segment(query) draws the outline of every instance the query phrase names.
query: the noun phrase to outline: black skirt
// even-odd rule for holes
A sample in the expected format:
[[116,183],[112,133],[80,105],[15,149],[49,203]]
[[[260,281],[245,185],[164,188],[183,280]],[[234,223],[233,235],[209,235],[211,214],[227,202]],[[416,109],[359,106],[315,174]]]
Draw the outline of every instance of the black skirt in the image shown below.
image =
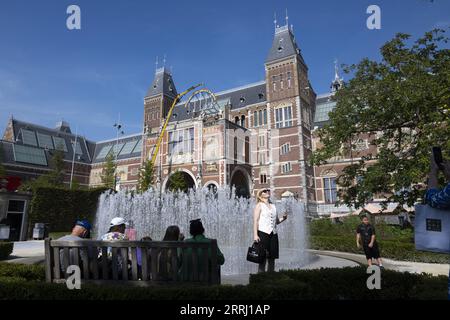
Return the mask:
[[267,254],[267,258],[274,259],[278,259],[279,257],[279,246],[278,235],[272,232],[270,235],[264,232],[258,230],[258,236],[263,247],[266,250]]

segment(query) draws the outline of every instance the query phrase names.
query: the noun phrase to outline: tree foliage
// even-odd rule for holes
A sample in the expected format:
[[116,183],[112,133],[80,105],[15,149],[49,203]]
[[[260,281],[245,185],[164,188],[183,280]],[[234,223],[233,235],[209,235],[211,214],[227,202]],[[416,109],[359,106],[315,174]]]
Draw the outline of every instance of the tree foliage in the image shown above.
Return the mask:
[[154,167],[151,161],[147,160],[140,169],[139,171],[138,184],[138,191],[140,192],[144,192],[150,188],[153,185],[154,181]]
[[102,172],[101,179],[104,187],[111,189],[115,189],[116,171],[116,167],[115,159],[113,153],[109,153],[105,160],[105,165]]
[[171,191],[181,191],[186,192],[188,189],[188,184],[185,178],[185,176],[182,171],[178,171],[176,172],[170,176],[168,183],[168,189]]
[[373,138],[371,143],[377,146],[377,153],[362,157],[344,169],[337,181],[340,187],[339,196],[341,202],[358,207],[370,201],[375,194],[386,198],[385,204],[389,202],[412,205],[422,196],[423,192],[413,186],[425,181],[429,170],[431,146],[440,146],[445,154],[450,154],[450,114],[449,110],[450,92],[450,50],[445,47],[448,39],[445,35],[445,31],[437,29],[427,33],[413,43],[409,43],[410,35],[399,33],[391,40],[381,47],[381,62],[373,61],[366,58],[357,64],[346,66],[345,71],[354,75],[334,97],[337,103],[335,108],[329,115],[331,121],[317,132],[323,146],[314,152],[312,162],[318,165],[326,163],[333,157],[345,155],[350,150],[355,139],[362,134],[370,134]]

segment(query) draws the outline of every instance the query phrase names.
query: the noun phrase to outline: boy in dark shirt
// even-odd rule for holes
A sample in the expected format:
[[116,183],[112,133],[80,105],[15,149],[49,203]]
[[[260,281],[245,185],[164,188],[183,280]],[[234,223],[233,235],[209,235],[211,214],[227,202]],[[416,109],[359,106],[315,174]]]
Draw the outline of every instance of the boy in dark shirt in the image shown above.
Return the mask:
[[357,247],[360,248],[360,243],[362,242],[363,247],[369,266],[373,265],[372,264],[372,259],[376,259],[378,263],[379,267],[382,267],[382,263],[379,252],[378,245],[375,239],[375,228],[370,224],[367,216],[362,216],[362,222],[357,228],[357,238],[356,236]]

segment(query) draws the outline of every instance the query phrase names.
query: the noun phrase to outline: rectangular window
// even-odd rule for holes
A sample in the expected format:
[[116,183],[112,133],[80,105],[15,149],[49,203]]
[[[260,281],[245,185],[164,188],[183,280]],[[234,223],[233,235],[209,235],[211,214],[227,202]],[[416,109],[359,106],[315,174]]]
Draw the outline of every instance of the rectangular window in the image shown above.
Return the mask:
[[259,126],[258,119],[258,115],[257,111],[254,111],[253,113],[253,117],[254,127],[258,127]]
[[324,188],[325,202],[329,204],[335,203],[337,199],[336,177],[330,177],[328,178],[323,178]]
[[17,144],[13,144],[13,146],[14,158],[16,162],[20,162],[33,164],[47,166],[47,161],[44,149],[42,149],[26,146]]
[[280,149],[280,151],[281,155],[282,155],[286,154],[290,152],[290,144],[288,143],[284,144],[283,144]]
[[258,162],[261,166],[262,165],[266,164],[266,153],[264,152],[259,152],[258,155]]
[[265,174],[260,174],[260,184],[266,184],[267,182],[267,175]]
[[174,131],[169,133],[168,151],[169,155],[181,155],[187,153],[192,153],[194,148],[194,131],[193,127],[188,129]]
[[283,164],[282,167],[282,173],[287,173],[291,171],[292,171],[292,166],[290,162]]
[[441,220],[439,219],[426,219],[426,230],[429,231],[441,232],[442,231],[442,227]]
[[65,141],[66,140],[60,137],[58,137],[52,136],[54,144],[55,148],[55,149],[65,151],[63,152],[68,152],[67,146]]
[[54,149],[53,142],[51,136],[49,135],[42,134],[38,132],[37,135],[39,146],[39,147],[49,149]]
[[258,121],[261,127],[262,124],[263,126],[263,114],[262,110],[259,110],[258,115],[259,113],[259,119],[258,117],[259,121]]
[[288,88],[292,87],[291,86],[291,72],[287,72],[287,76]]
[[286,107],[276,109],[276,118],[275,120],[276,124],[276,128],[281,128],[288,127],[292,126],[292,109],[291,105]]
[[267,109],[264,109],[263,112],[263,124],[266,125],[267,125]]
[[259,138],[259,142],[258,146],[261,147],[265,147],[265,137],[264,135],[260,135]]
[[21,130],[22,136],[22,140],[23,144],[34,146],[37,146],[37,142],[35,132],[30,130],[22,129]]

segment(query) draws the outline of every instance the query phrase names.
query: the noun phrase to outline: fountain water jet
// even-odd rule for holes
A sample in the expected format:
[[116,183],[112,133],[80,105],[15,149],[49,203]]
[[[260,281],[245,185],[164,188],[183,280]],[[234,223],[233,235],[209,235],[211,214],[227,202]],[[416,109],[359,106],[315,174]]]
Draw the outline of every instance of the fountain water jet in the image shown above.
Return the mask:
[[[222,267],[222,275],[228,275],[252,273],[256,272],[258,266],[245,260],[248,247],[253,242],[253,230],[252,232],[254,200],[234,197],[234,191],[226,187],[220,187],[215,193],[206,189],[191,190],[187,193],[169,192],[160,193],[151,189],[141,194],[134,194],[121,191],[115,194],[104,193],[100,196],[98,210],[96,216],[95,231],[98,236],[106,233],[111,219],[117,216],[122,217],[128,221],[132,221],[137,232],[137,239],[148,236],[155,240],[161,240],[167,227],[171,225],[178,225],[187,238],[189,234],[189,221],[201,217],[205,230],[205,236],[217,239],[219,246],[225,257],[225,263]],[[280,259],[276,262],[277,269],[290,269],[302,267],[308,263],[308,255],[305,250],[307,246],[307,235],[303,203],[291,198],[275,203],[279,215],[288,210],[288,220],[278,226],[280,246]]]

